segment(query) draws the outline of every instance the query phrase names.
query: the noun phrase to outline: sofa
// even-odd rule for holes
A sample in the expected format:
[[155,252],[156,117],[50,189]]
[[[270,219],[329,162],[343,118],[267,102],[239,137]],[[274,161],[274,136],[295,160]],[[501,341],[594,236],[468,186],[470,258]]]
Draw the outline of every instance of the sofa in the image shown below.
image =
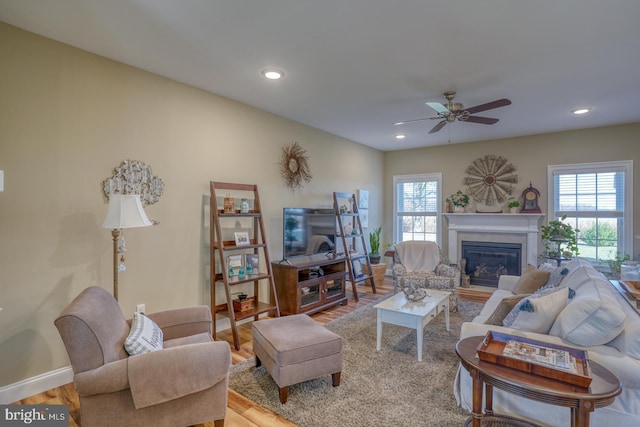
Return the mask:
[[[498,288],[487,301],[479,315],[461,325],[460,340],[472,336],[484,336],[489,330],[521,336],[546,342],[586,349],[590,359],[607,368],[619,378],[622,386],[622,392],[611,405],[596,409],[590,416],[591,426],[637,427],[640,423],[640,315],[603,275],[594,269],[590,262],[584,259],[577,258],[562,267],[541,266],[537,268],[528,267],[538,275],[542,271],[548,270],[547,280],[538,290],[528,294],[520,294],[523,277],[502,275],[499,280]],[[570,409],[519,397],[494,387],[493,394],[493,408],[495,413],[513,416],[544,426],[571,426]],[[472,411],[472,380],[468,372],[460,365],[454,383],[454,394],[460,407]]]

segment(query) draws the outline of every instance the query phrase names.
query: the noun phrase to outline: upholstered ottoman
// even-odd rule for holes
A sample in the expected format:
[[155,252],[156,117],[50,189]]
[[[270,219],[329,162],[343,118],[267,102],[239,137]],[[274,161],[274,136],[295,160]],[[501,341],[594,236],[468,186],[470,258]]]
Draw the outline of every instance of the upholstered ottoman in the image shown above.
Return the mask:
[[253,343],[253,349],[256,359],[256,367],[263,365],[278,385],[281,403],[286,403],[288,396],[288,387],[294,384],[317,378],[324,375],[332,375],[333,387],[339,386],[342,367],[342,338],[336,334],[328,330],[305,314],[294,315],[256,321],[252,323]]

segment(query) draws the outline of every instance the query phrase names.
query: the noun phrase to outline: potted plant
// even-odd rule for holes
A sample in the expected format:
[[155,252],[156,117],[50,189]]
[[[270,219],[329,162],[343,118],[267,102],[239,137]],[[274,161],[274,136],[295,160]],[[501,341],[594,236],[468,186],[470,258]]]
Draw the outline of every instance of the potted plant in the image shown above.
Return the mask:
[[574,228],[568,223],[564,222],[568,216],[564,215],[558,220],[549,221],[548,225],[541,226],[541,237],[548,257],[553,258],[570,258],[575,255],[577,256],[579,253],[577,241],[577,234],[579,230]]
[[446,201],[454,206],[454,211],[458,213],[460,212],[464,212],[464,208],[469,204],[469,196],[461,191],[459,189],[455,194],[451,195]]
[[511,213],[518,213],[518,209],[521,205],[521,203],[518,199],[512,198],[511,198],[507,206],[509,208]]
[[609,278],[613,279],[620,278],[621,271],[623,263],[630,260],[630,256],[627,254],[621,256],[620,252],[616,252],[615,258],[606,260],[601,260],[600,263],[608,266],[610,270]]
[[379,251],[380,247],[380,243],[381,225],[380,227],[373,229],[369,234],[370,250],[369,257],[371,264],[376,264],[380,263],[381,255]]

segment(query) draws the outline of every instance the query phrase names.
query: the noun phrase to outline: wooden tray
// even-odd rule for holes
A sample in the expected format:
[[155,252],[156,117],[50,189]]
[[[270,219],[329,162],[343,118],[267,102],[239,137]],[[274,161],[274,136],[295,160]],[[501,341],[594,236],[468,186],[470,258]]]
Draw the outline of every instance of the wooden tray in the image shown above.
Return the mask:
[[626,280],[624,281],[619,281],[624,289],[636,299],[640,299],[640,281],[630,281]]
[[[579,349],[558,345],[493,331],[488,331],[484,340],[480,343],[477,349],[478,356],[480,360],[496,364],[537,375],[585,388],[588,388],[592,380],[587,351]],[[576,358],[577,373],[570,372],[547,365],[540,364],[533,361],[526,361],[503,353],[505,346],[509,340],[512,340],[534,346],[566,351]]]

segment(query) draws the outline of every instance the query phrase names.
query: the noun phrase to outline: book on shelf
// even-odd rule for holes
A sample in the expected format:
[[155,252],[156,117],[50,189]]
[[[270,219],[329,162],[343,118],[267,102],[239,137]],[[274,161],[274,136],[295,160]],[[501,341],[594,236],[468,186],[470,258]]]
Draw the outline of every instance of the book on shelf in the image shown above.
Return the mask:
[[560,349],[541,346],[525,342],[513,340],[508,340],[505,345],[503,352],[504,355],[521,360],[542,365],[576,374],[578,370],[576,363],[576,358],[567,351]]

